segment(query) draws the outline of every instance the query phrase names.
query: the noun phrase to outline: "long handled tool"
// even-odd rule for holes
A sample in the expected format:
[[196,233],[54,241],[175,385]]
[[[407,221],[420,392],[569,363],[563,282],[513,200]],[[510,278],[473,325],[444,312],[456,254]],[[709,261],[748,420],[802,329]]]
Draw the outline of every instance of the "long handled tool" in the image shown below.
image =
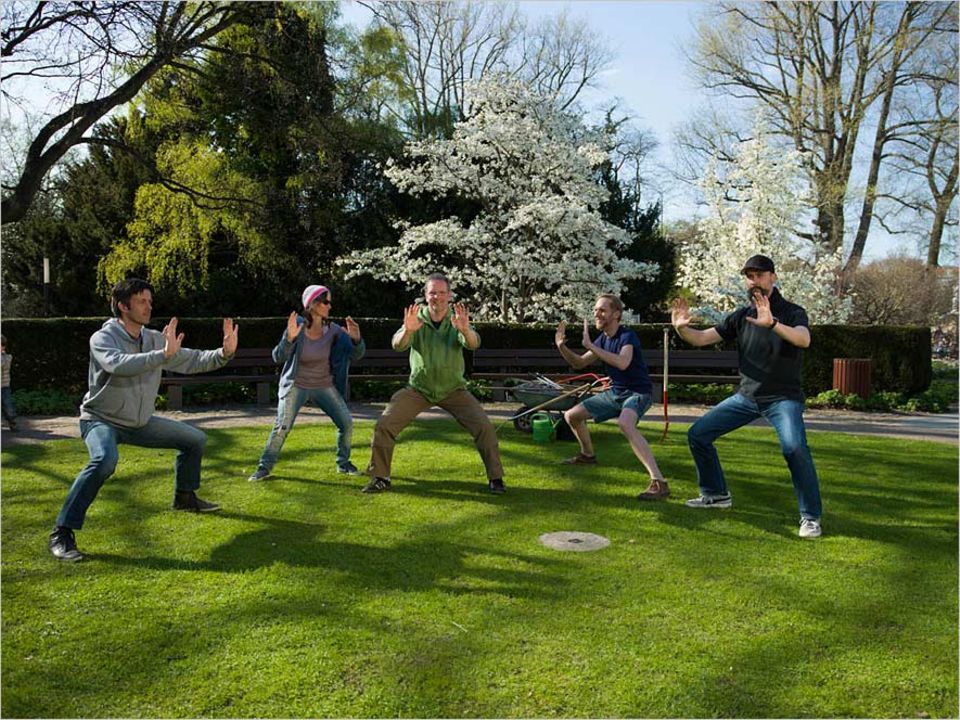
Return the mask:
[[563,399],[573,396],[580,397],[586,394],[597,385],[606,382],[608,378],[593,375],[596,379],[591,382],[571,389],[563,393],[549,399],[535,406],[506,419],[497,425],[495,429],[498,432],[504,425],[527,415],[543,409]]
[[532,408],[530,408],[508,419],[510,421],[515,420],[528,414],[535,412],[555,403],[560,399],[581,393],[585,393],[591,389],[597,384],[603,380],[601,379],[583,385],[572,389],[561,394],[551,398],[544,402]]
[[670,335],[668,327],[664,327],[663,334],[663,363],[662,386],[662,401],[663,407],[664,427],[661,442],[665,442],[668,435],[669,424],[668,403],[669,354],[669,345]]

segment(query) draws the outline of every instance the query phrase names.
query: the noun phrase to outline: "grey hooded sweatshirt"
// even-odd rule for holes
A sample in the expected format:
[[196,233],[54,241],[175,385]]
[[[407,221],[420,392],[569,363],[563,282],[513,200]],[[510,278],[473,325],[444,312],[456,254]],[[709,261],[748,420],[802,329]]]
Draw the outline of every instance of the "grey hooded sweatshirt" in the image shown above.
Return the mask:
[[89,389],[81,404],[80,420],[101,420],[120,427],[135,428],[144,426],[153,414],[163,369],[186,374],[201,373],[222,367],[228,360],[224,357],[222,349],[202,351],[182,347],[169,361],[164,358],[165,340],[161,332],[143,327],[139,338],[134,338],[117,318],[110,318],[90,339],[90,353],[88,377]]

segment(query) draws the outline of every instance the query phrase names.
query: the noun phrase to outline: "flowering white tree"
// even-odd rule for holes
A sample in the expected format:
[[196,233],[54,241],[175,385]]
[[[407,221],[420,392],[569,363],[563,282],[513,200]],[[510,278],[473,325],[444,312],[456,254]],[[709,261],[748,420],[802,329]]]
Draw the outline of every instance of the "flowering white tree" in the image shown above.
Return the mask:
[[401,190],[414,195],[455,196],[479,209],[470,220],[453,217],[404,229],[398,246],[354,252],[338,261],[351,268],[347,277],[368,273],[381,279],[402,280],[415,289],[431,271],[444,271],[478,318],[506,321],[555,320],[588,310],[598,292],[621,292],[623,280],[655,277],[658,265],[627,260],[620,253],[632,240],[624,230],[604,221],[597,211],[608,193],[593,180],[593,169],[607,158],[599,142],[589,136],[579,119],[559,111],[555,98],[540,95],[517,81],[486,79],[472,85],[471,115],[456,125],[452,138],[408,142],[404,164],[390,162],[384,174]]
[[785,298],[806,308],[811,323],[843,323],[852,311],[852,299],[838,294],[838,280],[843,261],[842,248],[833,253],[796,232],[800,222],[808,217],[811,206],[807,201],[808,184],[802,166],[802,156],[795,151],[785,151],[770,144],[763,121],[759,117],[754,126],[753,139],[739,144],[734,161],[723,177],[716,159],[709,161],[700,185],[710,214],[698,223],[698,239],[684,248],[680,260],[680,282],[696,294],[703,305],[695,311],[711,321],[748,300],[740,270],[746,258],[758,253],[771,257],[777,265],[778,285]]

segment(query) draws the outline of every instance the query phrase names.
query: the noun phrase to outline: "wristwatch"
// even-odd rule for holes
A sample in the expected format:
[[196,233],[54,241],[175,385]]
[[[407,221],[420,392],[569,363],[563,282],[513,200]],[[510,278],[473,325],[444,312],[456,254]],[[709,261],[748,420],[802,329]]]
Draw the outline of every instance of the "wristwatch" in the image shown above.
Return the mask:
[[775,317],[773,317],[773,321],[769,329],[773,330],[779,322],[779,320]]

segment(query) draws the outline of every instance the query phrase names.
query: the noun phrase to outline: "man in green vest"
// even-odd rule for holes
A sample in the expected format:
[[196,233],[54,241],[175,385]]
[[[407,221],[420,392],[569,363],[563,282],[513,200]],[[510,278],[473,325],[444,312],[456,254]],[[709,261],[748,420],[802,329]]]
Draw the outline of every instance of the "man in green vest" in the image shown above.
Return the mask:
[[409,349],[410,375],[408,386],[395,393],[376,425],[372,443],[372,457],[366,473],[372,477],[362,491],[366,493],[379,493],[391,489],[390,472],[394,446],[398,435],[418,414],[435,405],[449,412],[472,436],[485,466],[489,492],[496,494],[504,494],[503,472],[495,429],[478,401],[465,387],[463,348],[474,350],[480,346],[480,337],[470,324],[466,307],[460,303],[450,306],[450,283],[446,276],[436,273],[428,277],[425,286],[426,308],[414,303],[405,310],[403,326],[392,337],[392,346],[398,353]]

